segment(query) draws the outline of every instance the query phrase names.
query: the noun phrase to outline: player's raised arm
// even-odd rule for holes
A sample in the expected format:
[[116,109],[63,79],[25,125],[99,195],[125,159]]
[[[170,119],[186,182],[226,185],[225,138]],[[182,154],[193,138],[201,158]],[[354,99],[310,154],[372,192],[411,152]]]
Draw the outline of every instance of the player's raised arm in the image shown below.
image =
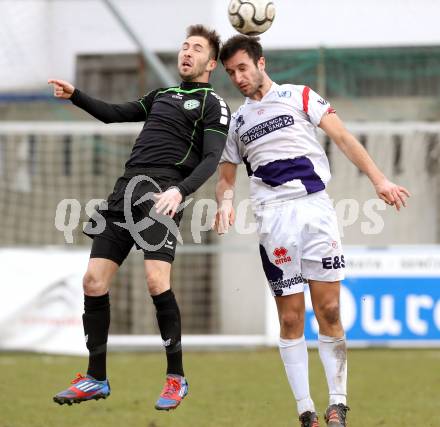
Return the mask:
[[90,114],[97,119],[105,123],[126,122],[134,122],[145,121],[152,101],[150,98],[154,98],[154,93],[151,93],[139,100],[118,104],[112,104],[91,97],[85,93],[77,89],[73,85],[66,81],[58,79],[49,79],[47,84],[52,84],[54,88],[54,96],[63,99],[69,99],[72,103]]
[[365,149],[360,143],[345,127],[343,123],[335,113],[324,115],[319,125],[324,131],[338,146],[350,161],[369,177],[375,188],[377,195],[389,205],[394,205],[398,211],[402,206],[406,208],[406,201],[410,194],[406,188],[395,184],[389,181],[383,173],[378,168]]
[[235,218],[235,212],[233,206],[234,189],[236,178],[237,164],[226,162],[224,162],[219,165],[218,172],[218,181],[216,187],[216,199],[218,208],[213,226],[214,230],[219,234],[223,234],[228,232],[229,226],[234,224]]

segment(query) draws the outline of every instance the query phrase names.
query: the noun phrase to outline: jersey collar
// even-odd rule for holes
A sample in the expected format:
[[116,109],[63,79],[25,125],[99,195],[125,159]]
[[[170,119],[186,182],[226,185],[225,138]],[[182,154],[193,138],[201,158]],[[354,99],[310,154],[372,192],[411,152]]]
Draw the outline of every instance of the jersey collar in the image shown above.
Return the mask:
[[182,81],[180,85],[180,89],[184,90],[188,90],[202,88],[210,88],[212,87],[210,83],[198,82],[190,82]]
[[246,104],[258,103],[263,101],[269,94],[275,91],[277,91],[280,86],[277,83],[273,82],[270,88],[260,101],[254,100],[251,99],[247,97],[245,101]]

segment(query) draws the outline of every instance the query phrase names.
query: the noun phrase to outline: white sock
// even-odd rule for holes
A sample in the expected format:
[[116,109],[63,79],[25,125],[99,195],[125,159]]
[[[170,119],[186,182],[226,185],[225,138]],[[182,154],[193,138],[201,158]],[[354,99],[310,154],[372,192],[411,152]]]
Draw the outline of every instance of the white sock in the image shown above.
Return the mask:
[[342,403],[346,406],[347,386],[347,358],[346,341],[345,336],[338,338],[331,337],[319,334],[318,337],[319,341],[318,343],[319,353],[326,375],[329,391],[329,405]]
[[306,411],[314,412],[315,410],[314,404],[310,396],[308,373],[308,359],[307,348],[304,336],[297,339],[286,339],[280,338],[279,343],[280,354],[285,366],[286,374],[291,388],[297,402],[298,413],[301,414]]

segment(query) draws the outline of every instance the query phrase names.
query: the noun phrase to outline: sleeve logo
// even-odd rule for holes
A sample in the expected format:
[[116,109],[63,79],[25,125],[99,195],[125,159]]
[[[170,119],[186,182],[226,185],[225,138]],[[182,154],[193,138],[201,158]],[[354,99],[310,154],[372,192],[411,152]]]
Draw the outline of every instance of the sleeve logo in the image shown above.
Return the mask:
[[278,91],[277,93],[279,97],[284,98],[290,98],[292,95],[292,93],[293,92],[285,90],[287,91]]
[[211,95],[215,97],[219,102],[221,110],[221,114],[219,122],[223,125],[227,125],[229,120],[229,114],[226,103],[225,102],[221,97],[214,92],[211,92]]

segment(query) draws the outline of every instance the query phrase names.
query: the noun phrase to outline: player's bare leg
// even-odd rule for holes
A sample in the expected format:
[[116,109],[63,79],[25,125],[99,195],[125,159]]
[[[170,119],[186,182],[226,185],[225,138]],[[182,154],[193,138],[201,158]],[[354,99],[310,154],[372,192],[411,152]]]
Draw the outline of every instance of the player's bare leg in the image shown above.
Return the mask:
[[319,339],[318,343],[320,356],[325,371],[329,389],[329,406],[326,411],[325,418],[328,426],[337,427],[345,427],[346,423],[345,419],[348,408],[346,405],[347,385],[347,352],[345,336],[340,316],[340,282],[323,282],[310,280],[309,283],[312,302],[314,310],[319,326]]
[[90,296],[100,296],[108,293],[111,280],[117,271],[119,267],[117,263],[111,260],[103,258],[91,258],[89,261],[87,270],[83,278],[83,286],[84,294]]
[[54,402],[62,404],[80,403],[84,401],[105,398],[110,395],[110,386],[107,378],[106,367],[106,357],[108,333],[110,322],[109,286],[112,278],[119,268],[117,263],[108,259],[100,258],[90,258],[86,274],[83,279],[84,305],[83,323],[87,347],[89,351],[89,362],[86,376],[78,374],[72,382],[72,386],[54,396]]
[[276,302],[280,326],[280,337],[284,339],[299,339],[304,333],[304,317],[305,309],[304,292],[283,296],[278,296],[274,297]]
[[147,283],[148,290],[151,296],[156,296],[161,294],[171,289],[170,283],[171,269],[171,265],[169,262],[158,260],[145,260],[144,262],[146,279]]
[[171,263],[160,260],[145,260],[145,270],[148,289],[155,305],[157,319],[161,335],[166,352],[167,360],[166,382],[161,394],[154,407],[159,410],[168,410],[176,408],[181,402],[188,392],[188,384],[184,376],[182,359],[181,336],[181,325],[180,312],[174,294],[171,289],[170,285]]
[[310,395],[308,372],[308,359],[307,348],[304,336],[304,316],[305,310],[304,293],[300,292],[295,294],[275,297],[277,306],[280,325],[280,338],[279,345],[281,357],[283,361],[290,386],[297,402],[297,407],[301,426],[319,427],[314,405]]

